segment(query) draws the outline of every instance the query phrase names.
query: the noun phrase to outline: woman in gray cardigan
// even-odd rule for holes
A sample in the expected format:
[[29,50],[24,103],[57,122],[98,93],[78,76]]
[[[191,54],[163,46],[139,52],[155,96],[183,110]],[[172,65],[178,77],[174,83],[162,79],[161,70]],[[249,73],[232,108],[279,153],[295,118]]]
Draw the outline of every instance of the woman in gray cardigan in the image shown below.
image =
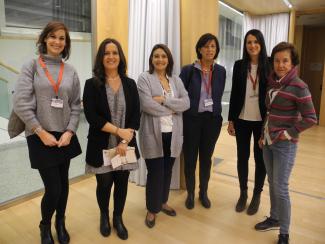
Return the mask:
[[76,70],[69,64],[62,61],[69,58],[71,43],[67,27],[62,22],[49,22],[42,31],[37,42],[38,50],[40,56],[27,62],[22,68],[17,82],[15,88],[13,109],[25,124],[25,131],[29,153],[31,167],[38,170],[44,184],[45,192],[41,204],[41,211],[42,219],[39,226],[41,233],[41,244],[55,244],[51,232],[51,218],[56,211],[56,217],[55,226],[58,238],[60,243],[69,243],[70,237],[65,227],[65,212],[67,204],[69,189],[69,180],[68,175],[70,160],[81,153],[81,149],[75,133],[77,130],[81,108],[80,103],[80,84]]
[[154,226],[156,214],[161,211],[170,216],[176,216],[176,211],[167,204],[171,179],[173,165],[176,157],[180,155],[183,141],[183,131],[182,112],[189,108],[189,100],[188,95],[181,80],[177,76],[172,75],[173,63],[173,59],[170,51],[166,45],[158,44],[153,47],[149,60],[149,71],[141,74],[138,81],[138,89],[140,100],[140,105],[142,113],[141,117],[139,133],[140,145],[142,156],[145,160],[147,168],[146,200],[147,212],[145,223],[150,229]]

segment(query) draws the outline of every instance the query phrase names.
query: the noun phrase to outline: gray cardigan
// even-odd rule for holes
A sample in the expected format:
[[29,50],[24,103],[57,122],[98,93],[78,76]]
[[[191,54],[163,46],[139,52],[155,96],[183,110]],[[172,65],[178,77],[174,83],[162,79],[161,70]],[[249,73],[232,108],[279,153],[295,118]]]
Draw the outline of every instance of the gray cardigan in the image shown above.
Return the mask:
[[[31,129],[36,127],[41,126],[48,131],[64,132],[65,130],[69,130],[76,132],[78,126],[81,109],[80,102],[80,83],[76,70],[70,65],[65,62],[63,76],[59,90],[58,97],[63,100],[63,109],[60,109],[51,107],[51,99],[55,97],[55,93],[50,83],[38,61],[33,59],[24,64],[15,86],[15,90],[13,100],[13,109],[26,125],[26,136],[33,134]],[[52,76],[54,81],[57,82],[60,67],[61,57],[57,58],[54,58],[44,54],[44,60],[50,73]]]
[[138,83],[138,90],[140,99],[141,113],[142,111],[139,132],[139,139],[141,152],[143,158],[147,159],[163,157],[163,151],[161,131],[160,118],[161,116],[172,115],[173,124],[171,146],[171,157],[178,157],[181,151],[183,142],[183,129],[182,112],[188,109],[190,105],[188,94],[180,78],[174,75],[172,77],[168,77],[171,87],[174,93],[174,98],[167,98],[162,106],[151,97],[156,96],[163,96],[163,91],[159,79],[156,73],[150,74],[148,72],[144,72],[139,76]]

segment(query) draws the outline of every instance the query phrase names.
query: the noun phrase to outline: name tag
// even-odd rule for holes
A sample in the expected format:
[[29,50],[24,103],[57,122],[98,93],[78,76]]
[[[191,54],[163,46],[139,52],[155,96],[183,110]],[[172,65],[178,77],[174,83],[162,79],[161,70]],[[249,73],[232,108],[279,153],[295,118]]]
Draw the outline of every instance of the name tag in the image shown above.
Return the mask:
[[207,107],[212,106],[213,105],[213,101],[212,98],[208,98],[210,99],[205,99],[204,102],[204,106]]
[[51,105],[51,107],[58,108],[63,108],[63,100],[58,98],[52,98]]

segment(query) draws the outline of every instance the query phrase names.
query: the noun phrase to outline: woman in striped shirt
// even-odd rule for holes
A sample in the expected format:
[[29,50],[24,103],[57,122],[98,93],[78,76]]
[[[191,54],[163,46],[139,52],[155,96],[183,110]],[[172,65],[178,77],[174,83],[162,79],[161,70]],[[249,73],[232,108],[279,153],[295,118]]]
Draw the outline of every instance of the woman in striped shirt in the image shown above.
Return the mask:
[[259,144],[263,149],[263,155],[269,182],[271,206],[270,215],[266,220],[259,223],[255,226],[255,230],[264,231],[280,227],[280,231],[278,244],[289,243],[289,229],[291,212],[291,208],[288,185],[290,175],[294,164],[297,147],[298,137],[301,132],[311,127],[317,123],[317,119],[310,92],[307,85],[297,76],[297,66],[299,63],[297,52],[292,44],[285,42],[281,42],[273,48],[271,56],[274,71],[270,76],[268,80],[268,89],[266,98],[267,114],[261,139]]

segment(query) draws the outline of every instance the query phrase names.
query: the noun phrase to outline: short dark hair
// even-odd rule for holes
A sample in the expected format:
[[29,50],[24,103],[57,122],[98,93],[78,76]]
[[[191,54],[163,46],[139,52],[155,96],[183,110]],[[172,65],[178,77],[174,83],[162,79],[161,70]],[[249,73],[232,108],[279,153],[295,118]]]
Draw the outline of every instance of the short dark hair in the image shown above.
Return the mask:
[[196,45],[195,49],[196,49],[197,58],[200,59],[202,58],[202,56],[200,52],[200,49],[208,43],[209,41],[214,40],[216,44],[216,49],[217,47],[216,53],[214,57],[214,59],[216,59],[218,55],[220,50],[220,46],[218,40],[216,36],[210,33],[206,33],[201,36],[197,42]]
[[168,59],[168,64],[166,68],[166,73],[168,76],[172,76],[173,67],[174,63],[173,58],[171,52],[167,46],[163,44],[156,44],[153,48],[150,55],[149,60],[149,72],[151,75],[154,71],[154,66],[152,62],[153,56],[154,51],[158,49],[162,49],[166,54]]
[[105,72],[105,68],[103,62],[104,57],[105,53],[105,49],[107,44],[112,43],[116,45],[120,59],[120,61],[118,67],[118,72],[120,76],[126,76],[127,63],[126,60],[123,50],[120,43],[115,39],[111,38],[106,38],[108,39],[103,40],[100,45],[98,49],[93,70],[94,76],[100,80],[100,81],[105,83],[106,76]]
[[50,34],[59,30],[64,30],[65,32],[65,45],[64,49],[61,54],[63,59],[67,60],[69,58],[70,54],[71,45],[71,41],[68,28],[66,27],[64,23],[57,21],[50,21],[44,28],[39,36],[38,40],[36,44],[38,51],[39,54],[47,54],[47,48],[45,40],[49,35]]
[[272,68],[273,66],[274,58],[276,53],[287,50],[290,52],[291,60],[292,64],[295,66],[299,64],[299,56],[297,51],[293,44],[286,42],[281,42],[275,46],[272,50],[271,58],[272,64]]

